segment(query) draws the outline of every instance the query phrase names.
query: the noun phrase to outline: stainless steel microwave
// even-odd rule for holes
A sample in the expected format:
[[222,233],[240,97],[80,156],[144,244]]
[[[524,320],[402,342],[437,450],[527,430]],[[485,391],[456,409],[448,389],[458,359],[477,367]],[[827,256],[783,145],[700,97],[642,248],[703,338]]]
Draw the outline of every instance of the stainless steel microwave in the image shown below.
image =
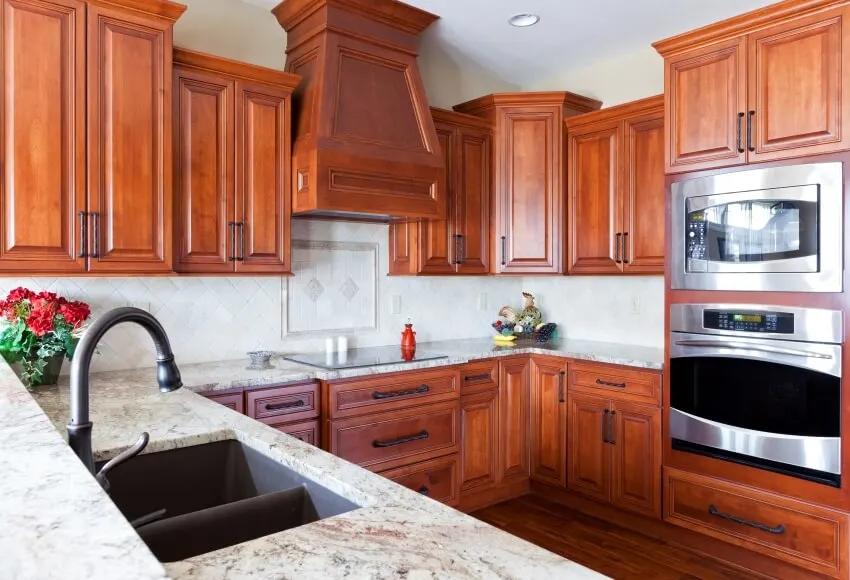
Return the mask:
[[676,289],[809,292],[841,292],[843,288],[843,173],[841,162],[807,164],[733,172],[681,181],[672,184],[671,288]]

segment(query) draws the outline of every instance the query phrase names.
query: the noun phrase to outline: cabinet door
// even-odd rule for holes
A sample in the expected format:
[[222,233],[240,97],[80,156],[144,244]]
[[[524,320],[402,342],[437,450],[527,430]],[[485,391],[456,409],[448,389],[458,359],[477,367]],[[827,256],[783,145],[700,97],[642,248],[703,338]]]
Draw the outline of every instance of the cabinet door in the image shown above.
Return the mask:
[[615,402],[611,410],[613,426],[612,463],[611,502],[618,507],[653,517],[661,518],[661,412],[659,408],[636,404]]
[[531,478],[561,486],[566,486],[567,434],[566,373],[564,361],[533,358],[531,364],[531,418],[530,422],[531,440]]
[[616,274],[622,271],[622,229],[620,185],[621,124],[613,121],[568,136],[569,166],[573,169],[569,172],[568,185],[569,195],[568,206],[570,241],[569,248],[569,274]]
[[171,26],[168,22],[94,4],[88,4],[88,96],[89,208],[92,215],[92,238],[89,268],[93,271],[116,272],[166,272],[171,270],[172,160],[171,61],[172,55]]
[[491,137],[488,133],[460,127],[458,132],[456,162],[457,187],[455,199],[456,233],[460,236],[459,243],[460,254],[457,269],[458,273],[466,275],[490,273],[490,230],[491,162],[490,158],[491,144]]
[[[419,236],[420,268],[418,273],[433,274],[451,274],[455,272],[456,248],[453,219],[447,219],[438,220],[422,220],[419,224]],[[443,188],[442,197],[447,200],[447,216],[452,216],[457,192],[455,186],[455,128],[450,124],[437,121],[435,125],[439,144],[443,152],[445,163],[445,170],[444,177],[439,186]]]
[[665,153],[666,169],[668,173],[726,166],[746,163],[746,153],[743,136],[738,138],[746,122],[740,115],[746,112],[746,41],[743,36],[731,40],[680,54],[666,60],[665,83],[666,127],[667,133]]
[[174,133],[175,217],[176,270],[183,272],[215,273],[232,271],[234,267],[234,213],[233,103],[234,83],[219,76],[177,66],[174,73]]
[[529,453],[529,361],[527,357],[516,359],[500,361],[499,408],[499,431],[500,443],[499,480],[503,482],[526,479],[530,476]]
[[624,124],[623,197],[623,246],[625,250],[622,260],[624,272],[631,274],[664,274],[665,226],[665,178],[663,162],[664,132],[663,110],[657,112],[626,120]]
[[491,390],[473,395],[465,396],[461,399],[461,448],[460,485],[461,491],[494,486],[497,481],[498,457],[498,408],[499,394],[498,390]]
[[290,103],[287,94],[267,86],[236,82],[236,171],[237,271],[252,273],[290,273],[290,220],[291,210],[289,194],[290,127]]
[[417,221],[403,222],[390,222],[389,229],[389,275],[414,275],[418,273],[418,241],[419,229]]
[[568,470],[567,477],[569,489],[606,503],[610,500],[610,465],[609,444],[604,442],[609,430],[610,400],[589,395],[570,393],[568,397],[569,412],[568,421]]
[[4,164],[3,177],[0,183],[0,271],[77,273],[85,270],[85,259],[77,256],[81,252],[79,212],[85,211],[85,3],[72,0],[39,1],[31,0],[4,0],[0,20],[3,36],[1,61],[3,93],[0,151]]
[[850,8],[842,7],[778,26],[774,26],[751,34],[748,38],[749,112],[753,135],[748,160],[754,162],[803,156],[844,149],[850,147],[850,111],[842,111],[850,81],[850,25],[844,26],[850,15]]
[[496,137],[499,156],[497,182],[497,235],[493,242],[496,246],[494,270],[499,273],[526,274],[561,273],[563,268],[561,252],[561,240],[563,199],[561,169],[562,137],[558,107],[528,107],[524,108],[507,108],[500,110]]

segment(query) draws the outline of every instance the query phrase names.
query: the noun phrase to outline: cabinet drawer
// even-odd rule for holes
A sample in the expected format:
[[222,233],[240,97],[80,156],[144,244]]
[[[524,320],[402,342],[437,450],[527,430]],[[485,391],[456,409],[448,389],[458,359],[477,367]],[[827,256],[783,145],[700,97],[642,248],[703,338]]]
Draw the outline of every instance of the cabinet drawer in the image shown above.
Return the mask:
[[450,402],[385,414],[334,421],[330,424],[330,434],[329,451],[337,456],[375,471],[396,467],[459,451],[458,403]]
[[836,577],[845,577],[847,566],[847,544],[848,522],[846,515],[821,507],[766,492],[676,470],[666,468],[664,472],[665,486],[665,520],[705,534],[788,562],[807,569]]
[[417,492],[433,499],[449,505],[454,505],[458,498],[458,474],[459,456],[455,454],[447,457],[424,462],[409,466],[383,472],[381,475]]
[[485,361],[472,362],[462,366],[460,370],[461,390],[462,395],[472,394],[498,388],[498,361],[490,360],[483,360]]
[[217,403],[227,407],[243,415],[245,408],[244,403],[244,394],[242,391],[233,393],[217,393],[212,391],[210,392],[201,393],[204,397]]
[[313,383],[302,384],[247,391],[246,395],[248,416],[267,424],[301,421],[318,417],[319,413],[318,402],[318,383]]
[[434,370],[420,370],[375,376],[367,378],[328,383],[328,389],[330,418],[334,419],[370,413],[382,412],[450,400],[457,400],[459,396],[457,367]]
[[320,425],[318,419],[297,423],[289,423],[282,425],[275,425],[275,429],[288,434],[302,441],[318,447],[320,446]]
[[661,400],[661,374],[657,372],[651,372],[627,369],[617,366],[601,364],[590,364],[578,362],[570,364],[569,377],[569,389],[597,394],[604,392],[609,396],[621,399],[660,404]]

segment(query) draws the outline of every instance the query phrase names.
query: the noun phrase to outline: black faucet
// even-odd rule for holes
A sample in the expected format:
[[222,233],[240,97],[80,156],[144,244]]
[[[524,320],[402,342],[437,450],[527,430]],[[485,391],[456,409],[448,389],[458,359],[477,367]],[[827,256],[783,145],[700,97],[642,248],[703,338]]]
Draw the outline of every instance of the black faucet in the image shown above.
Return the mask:
[[[137,308],[123,307],[111,310],[96,320],[86,331],[79,342],[73,357],[70,378],[70,399],[71,421],[67,428],[70,446],[91,473],[96,474],[92,446],[92,425],[89,414],[89,380],[90,364],[98,343],[102,337],[110,328],[125,322],[134,322],[143,327],[153,339],[156,348],[157,380],[161,392],[169,392],[182,388],[182,380],[172,352],[166,332],[156,318],[146,311]],[[144,432],[130,454],[122,454],[122,460],[128,459],[142,450],[147,442],[147,433]],[[119,462],[110,462],[114,466]]]

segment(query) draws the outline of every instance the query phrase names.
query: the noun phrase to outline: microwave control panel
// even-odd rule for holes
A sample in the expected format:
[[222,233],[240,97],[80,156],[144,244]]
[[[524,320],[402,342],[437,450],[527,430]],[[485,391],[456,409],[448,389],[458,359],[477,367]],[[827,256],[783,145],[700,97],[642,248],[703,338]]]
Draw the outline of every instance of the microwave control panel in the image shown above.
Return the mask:
[[686,257],[691,260],[706,260],[706,245],[707,225],[703,211],[689,213],[687,216],[686,233]]
[[794,315],[790,313],[769,311],[749,311],[715,310],[705,309],[703,313],[703,324],[704,328],[730,331],[781,334],[794,334]]

